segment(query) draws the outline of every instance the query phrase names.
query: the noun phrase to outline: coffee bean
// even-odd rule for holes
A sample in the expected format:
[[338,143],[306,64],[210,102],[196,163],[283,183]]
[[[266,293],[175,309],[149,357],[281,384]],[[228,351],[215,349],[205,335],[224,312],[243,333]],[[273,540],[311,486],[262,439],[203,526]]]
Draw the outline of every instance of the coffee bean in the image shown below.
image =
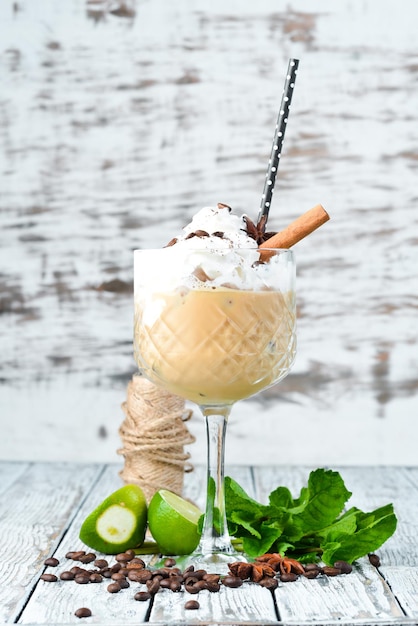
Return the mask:
[[380,559],[378,555],[374,554],[370,554],[368,555],[369,561],[374,567],[379,567],[381,563],[380,564]]
[[321,568],[321,572],[325,575],[331,577],[336,576],[341,574],[341,569],[334,567],[329,566],[325,566]]
[[155,595],[158,591],[160,588],[160,578],[156,577],[152,579],[147,581],[146,584],[148,591],[151,595]]
[[118,593],[121,589],[121,587],[119,583],[117,582],[115,582],[108,585],[107,590],[110,593]]
[[121,563],[116,563],[112,565],[111,568],[110,567],[112,573],[119,572],[122,567]]
[[97,568],[102,569],[108,568],[108,561],[104,559],[96,559],[94,562],[94,564]]
[[148,580],[152,579],[152,574],[148,569],[144,569],[142,570],[138,570],[136,571],[137,577],[137,582],[142,583],[142,584],[147,582]]
[[74,614],[79,618],[81,618],[90,617],[92,614],[90,609],[86,607],[82,607],[82,608],[77,609]]
[[145,583],[150,594],[153,595],[159,590],[160,586],[160,579],[158,578],[152,578]]
[[220,590],[220,586],[219,582],[216,582],[211,580],[207,580],[206,583],[207,587],[206,588],[211,592],[217,592]]
[[241,586],[243,584],[243,580],[236,576],[232,576],[228,575],[223,578],[222,583],[227,587],[233,588],[237,588]]
[[120,572],[116,572],[111,575],[111,579],[115,581],[125,580],[126,578],[124,574]]
[[126,563],[128,564],[126,565],[128,569],[140,569],[145,568],[145,563],[142,559],[138,558],[135,558],[130,561]]
[[207,571],[203,569],[198,569],[200,570],[194,570],[193,574],[193,578],[194,577],[200,580],[201,579],[203,579],[206,574],[207,576]]
[[51,558],[47,558],[44,562],[44,565],[48,566],[55,567],[59,565],[59,560],[53,557],[49,557]]
[[78,560],[83,556],[85,556],[86,552],[82,550],[73,552],[72,553],[71,559],[76,561]]
[[295,573],[291,572],[287,573],[284,573],[280,575],[280,580],[283,582],[292,582],[296,581],[298,577]]
[[82,555],[79,559],[80,562],[84,564],[87,564],[92,562],[96,560],[96,555],[93,553],[87,553],[89,554]]
[[174,568],[170,568],[170,576],[180,576],[183,578],[182,572],[181,572],[180,568],[176,567],[172,567]]
[[263,587],[271,590],[275,590],[278,586],[278,582],[277,578],[267,577],[265,577],[258,582],[259,585]]
[[125,551],[125,554],[131,559],[135,558],[136,555],[134,550],[130,549],[129,549]]
[[65,556],[67,559],[71,559],[72,560],[74,555],[77,553],[73,551],[70,551],[66,553]]
[[164,562],[164,566],[167,567],[172,567],[176,565],[176,560],[173,558],[166,558]]
[[185,603],[184,608],[187,610],[196,610],[200,608],[200,605],[198,601],[194,600],[190,600]]
[[220,575],[218,574],[210,573],[206,573],[203,577],[203,579],[209,582],[219,582],[220,578]]
[[334,562],[334,567],[340,569],[342,574],[348,574],[352,572],[352,566],[348,562],[341,560]]
[[320,570],[320,568],[317,563],[308,563],[304,565],[305,572],[306,571],[314,571],[314,570],[319,572]]
[[199,588],[195,585],[197,584],[186,584],[186,582],[184,586],[186,591],[191,594],[195,594],[199,593]]
[[111,578],[112,572],[110,568],[106,568],[102,570],[100,570],[101,575],[105,578],[109,579]]
[[124,563],[129,561],[136,555],[126,552],[122,553],[120,553],[115,556],[116,561],[118,562],[122,562]]
[[151,594],[148,592],[143,591],[141,592],[142,591],[138,592],[134,595],[134,599],[137,601],[146,601],[150,599],[151,598]]
[[183,573],[184,575],[188,574],[192,572],[194,572],[194,567],[193,565],[189,565],[184,571]]
[[313,579],[317,578],[320,573],[320,570],[318,569],[310,569],[312,570],[308,570],[303,574],[305,578],[312,579]]
[[92,583],[101,583],[103,579],[103,578],[99,573],[95,572],[92,572],[89,577],[89,581]]
[[87,574],[77,574],[74,579],[77,584],[86,584],[90,582],[90,578],[89,574],[85,573]]
[[49,574],[45,573],[40,576],[41,580],[45,581],[46,582],[55,582],[59,579],[53,574]]
[[69,571],[63,571],[60,575],[60,579],[66,581],[74,580],[75,576],[75,575],[73,572]]
[[130,583],[124,577],[124,579],[117,581],[119,585],[122,589],[128,588],[130,587]]
[[178,592],[180,591],[182,587],[182,583],[181,580],[180,580],[175,577],[171,577],[168,579],[169,583],[169,588],[174,592]]

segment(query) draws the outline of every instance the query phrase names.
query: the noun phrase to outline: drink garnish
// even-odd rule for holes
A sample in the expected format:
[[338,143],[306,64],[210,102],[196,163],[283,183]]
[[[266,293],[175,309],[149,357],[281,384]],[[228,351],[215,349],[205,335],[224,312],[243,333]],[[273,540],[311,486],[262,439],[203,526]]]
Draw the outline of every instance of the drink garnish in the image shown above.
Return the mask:
[[321,560],[327,565],[334,565],[335,561],[340,560],[350,563],[376,550],[396,531],[397,519],[391,503],[370,512],[364,512],[354,507],[344,511],[345,506],[352,494],[346,488],[342,478],[338,472],[320,468],[310,473],[307,486],[303,487],[298,498],[294,499],[286,487],[280,486],[270,493],[268,505],[261,504],[250,497],[231,477],[226,477],[225,484],[226,514],[231,535],[242,540],[244,552],[253,558],[266,553],[275,553],[304,562]]

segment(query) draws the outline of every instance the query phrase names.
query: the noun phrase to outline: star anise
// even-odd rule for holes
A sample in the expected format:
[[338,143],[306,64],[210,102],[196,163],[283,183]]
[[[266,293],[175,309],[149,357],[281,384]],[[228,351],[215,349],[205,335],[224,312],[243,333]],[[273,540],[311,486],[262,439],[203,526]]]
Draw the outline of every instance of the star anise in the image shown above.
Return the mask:
[[243,216],[246,224],[246,231],[248,236],[256,240],[259,245],[265,241],[266,241],[276,233],[274,232],[265,232],[266,224],[267,220],[267,216],[263,215],[260,219],[256,224],[247,216]]
[[232,574],[244,580],[248,579],[254,582],[258,582],[267,577],[274,577],[275,571],[268,563],[255,563],[235,562],[228,565]]
[[304,574],[305,570],[302,564],[298,560],[287,557],[283,557],[278,553],[267,553],[256,558],[256,562],[269,565],[271,567],[277,572],[278,570],[282,574],[288,574],[292,572],[298,574]]

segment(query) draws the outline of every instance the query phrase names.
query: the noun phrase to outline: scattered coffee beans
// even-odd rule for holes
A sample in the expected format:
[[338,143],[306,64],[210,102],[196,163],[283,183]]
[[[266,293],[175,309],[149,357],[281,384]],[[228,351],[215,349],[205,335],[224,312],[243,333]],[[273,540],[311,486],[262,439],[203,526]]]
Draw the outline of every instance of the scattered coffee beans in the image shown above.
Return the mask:
[[190,600],[185,603],[184,608],[187,610],[196,610],[200,608],[200,605],[198,601],[192,600]]
[[86,607],[84,607],[77,609],[74,613],[76,617],[81,618],[90,617],[92,614],[90,609]]
[[134,599],[137,601],[147,601],[151,598],[151,594],[149,592],[141,591],[143,592],[138,592],[134,595]]
[[55,567],[59,565],[59,560],[53,557],[49,557],[51,558],[47,558],[44,562],[44,565],[52,567]]
[[379,567],[380,565],[380,559],[378,555],[374,554],[370,554],[368,555],[369,561],[374,567]]
[[118,593],[121,589],[121,587],[119,583],[117,582],[115,582],[108,585],[107,590],[110,593]]
[[339,560],[334,563],[334,567],[339,569],[340,570],[342,574],[348,574],[352,572],[352,568],[351,564],[350,564],[345,561]]
[[43,573],[40,578],[44,581],[47,582],[57,582],[58,580],[57,576],[53,574]]

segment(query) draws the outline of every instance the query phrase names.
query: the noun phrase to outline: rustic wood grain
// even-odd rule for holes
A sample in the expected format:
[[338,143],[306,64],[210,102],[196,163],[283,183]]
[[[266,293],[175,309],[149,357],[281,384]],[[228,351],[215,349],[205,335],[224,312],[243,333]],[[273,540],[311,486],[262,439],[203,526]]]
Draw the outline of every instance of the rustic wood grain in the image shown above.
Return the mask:
[[[415,517],[418,471],[407,468],[344,468],[341,472],[348,487],[354,491],[356,505],[366,509],[385,503],[392,497],[399,510],[399,546],[386,552],[380,551],[384,563],[377,569],[371,566],[366,558],[358,560],[351,575],[311,580],[300,578],[294,583],[281,583],[273,595],[269,591],[251,583],[244,583],[240,589],[221,588],[221,592],[213,594],[205,591],[193,596],[184,592],[174,593],[163,590],[156,595],[153,602],[140,603],[133,599],[134,593],[146,586],[135,584],[117,594],[108,594],[107,583],[84,585],[68,582],[47,583],[38,579],[43,571],[58,574],[74,564],[64,556],[71,549],[86,549],[78,537],[79,528],[86,515],[112,491],[121,486],[118,463],[102,467],[59,464],[0,464],[0,475],[9,485],[0,495],[1,512],[0,521],[0,572],[4,583],[0,588],[0,619],[6,622],[18,621],[25,624],[68,623],[79,622],[74,613],[77,608],[87,605],[92,611],[91,622],[105,624],[150,622],[156,624],[193,623],[288,624],[407,624],[418,618],[417,591],[417,568],[404,564],[402,557],[409,544],[403,542],[407,512]],[[284,484],[296,492],[306,483],[309,467],[278,467],[256,468],[231,466],[227,471],[253,496],[262,501],[268,492],[279,484]],[[198,502],[202,501],[206,479],[205,467],[199,466],[185,477],[185,495]],[[53,553],[61,561],[57,568],[44,568],[44,557]],[[188,599],[198,600],[201,607],[196,611],[188,611],[183,606]],[[14,566],[16,554],[19,562]]]
[[1,465],[2,470],[0,476],[7,473],[10,480],[13,472],[15,477],[0,494],[0,580],[0,621],[12,620],[17,616],[24,605],[38,576],[43,570],[43,562],[57,547],[69,521],[80,502],[100,471],[97,466],[90,465],[60,464],[41,464]]

